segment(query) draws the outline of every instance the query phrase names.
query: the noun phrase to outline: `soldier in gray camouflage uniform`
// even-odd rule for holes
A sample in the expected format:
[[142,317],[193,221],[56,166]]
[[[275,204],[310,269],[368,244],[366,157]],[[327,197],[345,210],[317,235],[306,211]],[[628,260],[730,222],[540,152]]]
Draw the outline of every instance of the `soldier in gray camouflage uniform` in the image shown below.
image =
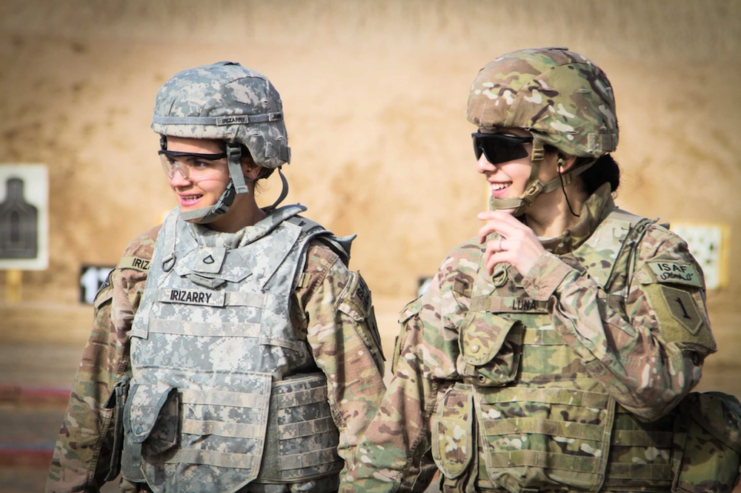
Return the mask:
[[[338,490],[340,474],[383,395],[383,358],[369,290],[359,273],[347,270],[352,238],[337,238],[316,223],[299,215],[306,208],[299,205],[258,209],[254,196],[255,183],[291,160],[279,94],[265,76],[229,61],[182,71],[164,84],[156,99],[152,129],[161,135],[160,160],[179,205],[162,224],[131,242],[106,286],[96,295],[94,327],[75,380],[67,412],[56,447],[47,485],[47,492],[95,491],[121,473],[121,491],[188,492],[324,492]],[[283,190],[279,202],[286,196],[288,186],[281,172]]]
[[720,393],[687,395],[699,381],[704,358],[717,350],[705,306],[705,288],[701,270],[682,239],[655,222],[618,209],[611,198],[619,183],[619,169],[609,153],[618,145],[618,128],[613,90],[604,72],[586,57],[563,48],[520,50],[496,59],[482,68],[469,91],[468,120],[479,128],[472,135],[478,171],[491,187],[490,210],[478,215],[485,223],[476,236],[456,248],[446,257],[426,293],[405,307],[400,316],[401,327],[392,367],[393,377],[383,401],[357,449],[354,465],[344,479],[341,491],[360,493],[424,490],[430,455],[439,470],[444,492],[689,491],[731,492],[738,477],[740,447],[738,399]]

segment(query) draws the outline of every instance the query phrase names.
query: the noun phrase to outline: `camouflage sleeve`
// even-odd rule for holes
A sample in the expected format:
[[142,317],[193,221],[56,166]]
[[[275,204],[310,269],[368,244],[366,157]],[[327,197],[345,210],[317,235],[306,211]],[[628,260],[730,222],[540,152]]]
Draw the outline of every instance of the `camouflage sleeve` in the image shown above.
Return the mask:
[[306,321],[306,338],[312,350],[317,366],[326,374],[328,383],[328,400],[336,423],[340,432],[339,455],[347,461],[352,459],[355,447],[373,415],[384,393],[385,387],[383,382],[384,362],[369,289],[358,272],[350,272],[337,255],[325,246],[313,241],[308,251],[304,274],[299,282],[298,300]]
[[478,262],[465,262],[465,252],[454,252],[443,263],[424,295],[405,306],[400,316],[401,330],[394,355],[393,376],[381,405],[357,449],[353,466],[344,479],[340,491],[348,493],[371,493],[420,490],[417,482],[424,458],[430,449],[430,418],[440,397],[459,377],[455,366],[459,351],[457,326],[468,307],[459,303],[468,303],[454,294],[464,284],[471,286],[474,278],[469,269],[475,271]]
[[118,266],[110,274],[107,282],[97,295],[95,301],[93,326],[74,380],[66,413],[55,448],[46,486],[46,492],[97,492],[103,483],[109,468],[113,440],[111,422],[114,410],[105,406],[113,387],[128,370],[128,334],[146,279],[148,263],[151,258],[159,226],[136,238],[127,248]]
[[[555,329],[583,360],[587,369],[623,407],[645,420],[652,421],[669,412],[698,382],[701,376],[703,358],[716,350],[705,305],[704,283],[701,270],[680,238],[659,226],[651,226],[640,244],[634,272],[626,300],[616,301],[604,295],[592,278],[575,270],[551,254],[544,255],[525,276],[524,285],[529,294],[539,300],[552,299]],[[670,274],[662,276],[662,269],[666,269]]]

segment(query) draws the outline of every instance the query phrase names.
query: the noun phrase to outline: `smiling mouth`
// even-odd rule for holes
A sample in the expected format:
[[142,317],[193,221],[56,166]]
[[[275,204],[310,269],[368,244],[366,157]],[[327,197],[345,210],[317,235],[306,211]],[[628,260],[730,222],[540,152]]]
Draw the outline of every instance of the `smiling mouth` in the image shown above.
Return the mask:
[[195,203],[202,198],[202,195],[182,195],[179,197],[182,205],[187,205]]
[[512,182],[509,182],[505,183],[496,183],[490,184],[492,192],[498,192],[503,190],[511,186]]

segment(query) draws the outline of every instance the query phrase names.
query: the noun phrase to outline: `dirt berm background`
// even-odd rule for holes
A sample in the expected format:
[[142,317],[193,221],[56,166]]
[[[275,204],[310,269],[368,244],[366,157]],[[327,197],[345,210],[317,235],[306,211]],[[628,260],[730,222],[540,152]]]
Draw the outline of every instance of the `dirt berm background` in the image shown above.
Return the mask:
[[[180,0],[0,0],[0,163],[42,163],[48,165],[50,181],[50,267],[45,271],[23,273],[22,302],[16,306],[0,301],[0,379],[11,384],[69,387],[92,317],[92,308],[79,302],[80,265],[114,265],[128,241],[157,223],[174,204],[156,155],[159,139],[149,128],[155,93],[168,77],[185,68],[230,59],[266,74],[281,93],[293,158],[285,170],[292,187],[286,203],[299,202],[310,208],[306,214],[339,235],[358,233],[351,266],[362,272],[373,292],[388,355],[396,330],[395,313],[415,295],[418,278],[432,275],[447,252],[479,229],[476,213],[485,208],[487,186],[476,172],[465,111],[468,89],[480,67],[500,54],[524,47],[565,46],[589,56],[606,71],[615,89],[621,133],[616,157],[624,173],[617,204],[635,213],[674,222],[716,222],[728,224],[737,241],[730,242],[729,286],[708,294],[710,314],[721,351],[708,360],[704,387],[741,393],[740,325],[741,225],[741,138],[741,1],[652,0],[475,1],[461,0],[326,0],[322,1]],[[271,179],[259,200],[266,205],[278,195],[280,182]],[[4,273],[0,273],[0,300],[6,299]]]

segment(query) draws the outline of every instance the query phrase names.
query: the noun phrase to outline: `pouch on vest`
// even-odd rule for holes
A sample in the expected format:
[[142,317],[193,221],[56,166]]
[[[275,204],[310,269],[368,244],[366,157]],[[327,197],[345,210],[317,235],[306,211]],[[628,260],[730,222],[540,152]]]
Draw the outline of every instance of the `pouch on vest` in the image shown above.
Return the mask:
[[113,432],[114,438],[109,469],[104,481],[112,481],[117,477],[121,470],[121,461],[123,448],[124,434],[124,410],[129,388],[130,376],[124,376],[115,386],[104,406],[105,409],[113,409]]
[[739,467],[741,463],[741,405],[736,397],[722,392],[712,392],[702,393],[692,392],[679,405],[675,431],[674,448],[672,460],[673,483],[672,492],[706,493],[731,493],[739,480]]
[[463,374],[465,379],[478,386],[502,386],[516,379],[522,353],[524,330],[520,323],[495,314],[484,312],[469,312],[463,322],[459,337],[459,345],[463,362]]
[[441,472],[449,479],[454,479],[460,476],[468,467],[475,450],[473,393],[470,385],[458,383],[446,391],[442,398],[438,403],[436,412],[432,415],[431,428],[431,449],[434,460]]
[[288,377],[284,380],[274,383],[272,388],[265,445],[260,470],[255,482],[260,483],[277,483],[298,482],[339,472],[344,467],[344,462],[337,454],[337,446],[339,442],[339,432],[332,417],[332,412],[329,405],[326,377],[322,372],[310,374],[301,374]]
[[158,455],[177,445],[179,413],[180,406],[178,393],[175,389],[168,387],[159,387],[151,385],[136,384],[131,387],[128,401],[126,405],[124,423],[127,433],[134,444],[141,444],[141,456],[151,456]]
[[526,388],[511,386],[500,388],[475,386],[474,403],[482,454],[485,459],[488,478],[511,492],[522,493],[530,489],[558,491],[567,487],[590,491],[599,491],[604,480],[615,414],[615,399],[602,393],[560,388]]

